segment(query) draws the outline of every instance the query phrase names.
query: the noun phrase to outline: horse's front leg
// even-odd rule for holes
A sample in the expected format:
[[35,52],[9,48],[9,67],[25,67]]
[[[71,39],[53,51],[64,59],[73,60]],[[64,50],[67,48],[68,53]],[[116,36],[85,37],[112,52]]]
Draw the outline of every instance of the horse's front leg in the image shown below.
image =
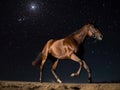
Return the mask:
[[80,66],[77,72],[76,73],[72,73],[71,76],[71,77],[78,76],[80,73],[83,66],[83,63],[81,59],[79,58],[74,54],[72,54],[70,58],[71,59],[74,61],[79,63],[80,65]]
[[92,76],[91,71],[88,66],[84,60],[82,60],[83,64],[83,66],[86,70],[88,74],[88,82],[90,82],[91,84],[92,80]]
[[59,60],[57,59],[54,63],[53,61],[52,70],[51,68],[52,73],[56,79],[58,83],[62,83],[62,82],[59,78],[56,73],[56,68]]

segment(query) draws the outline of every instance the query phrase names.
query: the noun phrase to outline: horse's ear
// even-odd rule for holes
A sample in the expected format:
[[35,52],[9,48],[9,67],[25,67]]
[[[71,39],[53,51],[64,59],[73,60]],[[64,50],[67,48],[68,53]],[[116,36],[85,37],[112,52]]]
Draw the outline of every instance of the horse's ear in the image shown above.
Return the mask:
[[95,22],[97,21],[93,20],[92,19],[91,24],[95,25],[97,23]]
[[95,24],[96,24],[96,20],[93,20],[92,23]]
[[96,24],[96,20],[91,20],[90,19],[89,24],[91,24],[95,25]]

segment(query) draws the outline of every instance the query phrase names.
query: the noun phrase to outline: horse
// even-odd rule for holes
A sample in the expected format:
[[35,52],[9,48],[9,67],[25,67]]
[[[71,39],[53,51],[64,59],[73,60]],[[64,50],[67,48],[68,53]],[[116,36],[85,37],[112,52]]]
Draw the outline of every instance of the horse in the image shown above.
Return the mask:
[[88,75],[88,82],[92,82],[92,76],[91,71],[86,62],[80,58],[78,57],[76,53],[77,53],[80,45],[81,44],[83,43],[86,37],[91,37],[98,40],[102,40],[103,38],[103,36],[99,29],[97,28],[92,24],[88,23],[88,24],[83,25],[80,29],[65,37],[66,38],[56,39],[58,40],[52,39],[48,40],[44,47],[43,48],[42,52],[38,55],[37,59],[32,62],[33,67],[34,66],[38,64],[39,62],[40,66],[40,82],[42,82],[42,75],[43,67],[46,61],[49,54],[50,54],[57,59],[55,61],[54,60],[52,66],[51,71],[55,78],[58,83],[62,83],[61,79],[60,79],[56,73],[56,68],[58,64],[59,60],[63,60],[67,59],[68,60],[72,60],[76,62],[80,65],[77,71],[77,72],[71,74],[70,76],[73,77],[78,76],[80,73],[82,68],[83,68],[87,71]]

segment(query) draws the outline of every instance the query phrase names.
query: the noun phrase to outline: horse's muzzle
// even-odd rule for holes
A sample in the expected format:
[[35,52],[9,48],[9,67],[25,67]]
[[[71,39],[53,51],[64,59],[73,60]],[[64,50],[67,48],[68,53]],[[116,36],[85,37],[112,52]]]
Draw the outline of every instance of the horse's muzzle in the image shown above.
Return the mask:
[[98,40],[102,40],[103,39],[103,35],[100,35],[98,38]]

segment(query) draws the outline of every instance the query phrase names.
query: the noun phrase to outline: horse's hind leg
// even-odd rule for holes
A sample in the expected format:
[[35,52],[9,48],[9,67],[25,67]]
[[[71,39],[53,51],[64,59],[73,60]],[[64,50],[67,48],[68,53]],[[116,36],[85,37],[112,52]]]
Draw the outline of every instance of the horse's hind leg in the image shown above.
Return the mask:
[[42,75],[43,67],[46,61],[46,58],[48,57],[44,57],[44,60],[43,58],[40,66],[40,79],[39,79],[41,83],[42,81]]
[[91,72],[88,66],[84,60],[82,60],[83,64],[83,66],[86,70],[88,73],[88,82],[90,82],[91,84],[92,80],[92,77]]
[[59,60],[57,59],[54,63],[53,61],[52,70],[51,68],[52,73],[56,79],[58,83],[62,83],[62,82],[57,75],[55,70],[56,70],[57,65]]
[[42,80],[42,73],[43,67],[46,61],[48,54],[49,48],[52,43],[54,40],[53,41],[52,39],[47,42],[47,43],[44,47],[42,51],[42,55],[41,53],[42,57],[42,61],[40,67],[40,83]]

